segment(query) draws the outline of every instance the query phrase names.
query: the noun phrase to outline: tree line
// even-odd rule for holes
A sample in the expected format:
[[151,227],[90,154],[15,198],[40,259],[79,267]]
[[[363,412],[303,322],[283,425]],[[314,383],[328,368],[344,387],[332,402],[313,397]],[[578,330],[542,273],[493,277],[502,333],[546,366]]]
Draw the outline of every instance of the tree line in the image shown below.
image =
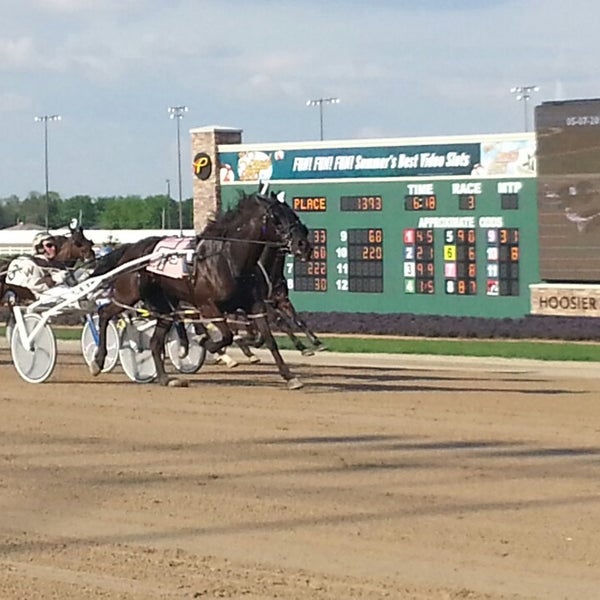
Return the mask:
[[[56,192],[49,192],[47,206],[49,230],[63,227],[76,217],[85,228],[104,229],[179,229],[179,203],[166,195],[144,196],[93,197],[80,195],[62,199]],[[5,198],[0,198],[0,228],[10,227],[21,223],[34,224],[44,227],[46,218],[46,195],[32,191],[26,198],[20,199],[15,195]],[[182,225],[184,229],[193,229],[193,201],[190,197],[182,202]]]

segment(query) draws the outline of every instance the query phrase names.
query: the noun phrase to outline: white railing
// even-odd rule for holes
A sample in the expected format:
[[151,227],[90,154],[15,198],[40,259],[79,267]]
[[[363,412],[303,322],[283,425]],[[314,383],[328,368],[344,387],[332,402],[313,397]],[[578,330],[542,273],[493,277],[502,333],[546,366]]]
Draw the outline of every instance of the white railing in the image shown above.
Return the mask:
[[[95,246],[99,248],[107,244],[113,243],[115,244],[135,242],[144,238],[152,236],[179,236],[179,230],[154,229],[150,230],[116,230],[84,229],[84,235],[94,242]],[[23,253],[30,254],[34,237],[40,232],[36,230],[6,230],[0,229],[0,255],[9,255]],[[69,233],[68,227],[50,231],[57,235],[64,235]],[[183,230],[183,236],[195,236],[195,231],[191,229]]]

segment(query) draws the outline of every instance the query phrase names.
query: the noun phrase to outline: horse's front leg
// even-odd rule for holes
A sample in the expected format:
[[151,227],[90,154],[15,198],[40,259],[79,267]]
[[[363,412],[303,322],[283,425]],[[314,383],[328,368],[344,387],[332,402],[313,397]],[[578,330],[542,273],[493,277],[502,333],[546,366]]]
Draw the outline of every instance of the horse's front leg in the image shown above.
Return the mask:
[[253,311],[253,315],[249,315],[254,321],[259,332],[264,337],[264,343],[271,353],[276,364],[280,375],[286,381],[288,389],[293,390],[302,388],[304,384],[300,380],[299,378],[292,374],[289,368],[283,359],[280,352],[275,339],[272,334],[266,315],[266,311],[264,305],[256,307],[260,310]]
[[284,296],[277,304],[277,308],[280,313],[283,314],[294,323],[296,327],[300,329],[306,336],[316,351],[320,352],[327,349],[326,345],[325,345],[309,327],[305,320],[300,317],[288,296]]
[[[214,303],[210,303],[201,307],[200,311],[203,317],[208,323],[205,328],[209,334],[206,338],[201,341],[206,350],[214,354],[219,354],[220,350],[231,345],[233,341],[233,334],[224,316]],[[217,335],[219,339],[214,339]]]
[[181,320],[177,320],[174,324],[179,342],[178,351],[178,355],[180,359],[184,358],[188,355],[189,349],[189,341],[186,329],[185,323]]
[[286,314],[280,310],[278,306],[274,307],[271,307],[269,311],[269,317],[274,324],[284,333],[285,333],[292,342],[295,348],[305,356],[310,356],[314,354],[314,352],[306,347],[298,337],[294,334],[294,326]]
[[115,316],[124,310],[119,306],[111,303],[102,307],[98,312],[99,321],[98,328],[98,345],[94,357],[90,363],[89,368],[92,375],[96,376],[102,372],[107,354],[107,332],[108,322]]
[[166,372],[164,364],[164,350],[166,337],[172,325],[172,321],[158,317],[156,325],[153,334],[150,340],[150,347],[155,365],[158,383],[163,386],[176,387],[187,387],[188,383],[186,380],[170,377]]

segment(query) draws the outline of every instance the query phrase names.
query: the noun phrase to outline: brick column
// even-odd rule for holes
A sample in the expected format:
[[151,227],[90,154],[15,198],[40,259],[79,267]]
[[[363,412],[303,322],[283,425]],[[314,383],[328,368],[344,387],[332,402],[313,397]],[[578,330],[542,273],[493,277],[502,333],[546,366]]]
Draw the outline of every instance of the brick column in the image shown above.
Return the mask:
[[238,129],[209,126],[190,130],[191,141],[193,178],[193,206],[194,228],[197,233],[202,232],[207,220],[207,215],[211,212],[218,212],[221,208],[221,194],[219,174],[218,146],[222,144],[240,144],[242,137],[242,130]]

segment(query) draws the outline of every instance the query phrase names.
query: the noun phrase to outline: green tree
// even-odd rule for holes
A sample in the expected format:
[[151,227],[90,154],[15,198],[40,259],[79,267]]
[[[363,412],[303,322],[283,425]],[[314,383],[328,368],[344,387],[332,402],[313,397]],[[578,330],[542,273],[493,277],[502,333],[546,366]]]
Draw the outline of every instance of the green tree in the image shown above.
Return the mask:
[[19,214],[21,205],[18,197],[14,195],[9,197],[0,199],[0,226],[1,228],[13,226],[20,221]]
[[44,226],[45,222],[46,208],[45,196],[37,192],[30,192],[26,198],[22,201],[19,213],[20,220],[25,223],[30,223]]
[[62,201],[59,207],[59,220],[62,226],[66,225],[74,218],[80,219],[80,224],[87,228],[92,228],[97,226],[98,218],[98,209],[97,204],[90,196],[82,195],[77,195]]

